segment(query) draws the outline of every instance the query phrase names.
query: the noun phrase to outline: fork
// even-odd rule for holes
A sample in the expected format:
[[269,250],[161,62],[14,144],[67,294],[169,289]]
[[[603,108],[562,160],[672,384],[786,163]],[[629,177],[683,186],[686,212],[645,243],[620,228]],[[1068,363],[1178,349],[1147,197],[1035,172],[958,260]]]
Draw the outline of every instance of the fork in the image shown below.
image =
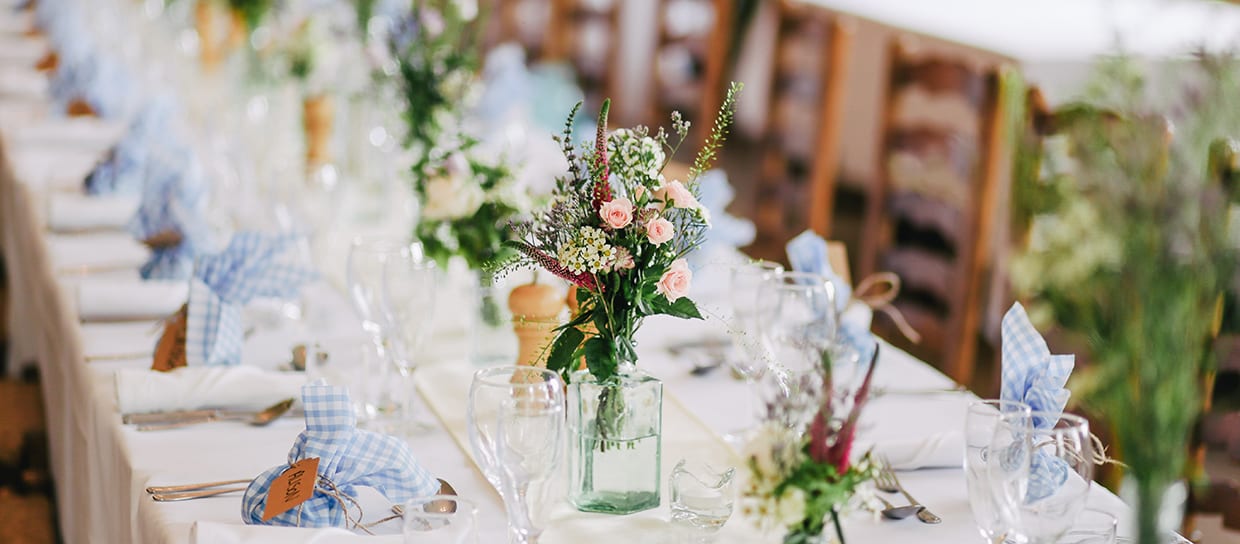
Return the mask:
[[900,483],[893,470],[887,458],[884,456],[879,459],[879,471],[875,479],[875,484],[878,489],[887,493],[901,493],[908,501],[912,505],[921,507],[917,514],[918,519],[924,523],[931,524],[939,524],[943,520],[933,513],[921,503],[908,493]]

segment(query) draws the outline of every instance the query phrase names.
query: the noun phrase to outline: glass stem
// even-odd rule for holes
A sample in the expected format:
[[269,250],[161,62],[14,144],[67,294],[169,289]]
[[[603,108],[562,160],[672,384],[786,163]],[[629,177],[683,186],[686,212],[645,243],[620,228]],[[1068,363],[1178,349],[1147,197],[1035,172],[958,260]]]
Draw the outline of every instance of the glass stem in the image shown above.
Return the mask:
[[507,510],[510,540],[510,544],[537,544],[541,531],[534,527],[529,515],[528,494],[528,483],[516,484],[511,491],[511,497],[504,501]]

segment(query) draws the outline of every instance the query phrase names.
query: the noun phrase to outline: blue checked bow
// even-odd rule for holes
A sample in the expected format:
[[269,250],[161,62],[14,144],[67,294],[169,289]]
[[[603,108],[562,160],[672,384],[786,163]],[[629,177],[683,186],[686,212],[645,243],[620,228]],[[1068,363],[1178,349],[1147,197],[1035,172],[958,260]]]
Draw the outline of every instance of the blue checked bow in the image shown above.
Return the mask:
[[207,189],[202,169],[189,148],[166,146],[162,149],[156,150],[146,166],[146,181],[138,211],[129,224],[129,230],[138,240],[145,240],[172,230],[180,236],[180,242],[172,247],[153,247],[151,259],[140,270],[144,279],[188,279],[193,271],[194,258],[198,255],[210,251],[213,243],[213,237],[205,213]]
[[[825,240],[812,232],[807,230],[791,240],[785,248],[793,270],[821,275],[829,279],[835,288],[835,301],[838,311],[842,313],[851,299],[852,289],[833,269],[829,261],[828,245]],[[868,364],[877,343],[869,330],[860,323],[841,319],[837,333],[841,343],[852,348],[857,353],[861,364]]]
[[[241,514],[245,523],[305,527],[346,527],[349,521],[360,522],[360,513],[355,519],[349,512],[358,486],[374,488],[394,503],[400,504],[413,498],[432,495],[439,491],[438,479],[420,465],[405,442],[394,437],[357,429],[351,401],[346,388],[327,385],[321,380],[301,387],[307,428],[297,438],[289,452],[287,463],[267,470],[252,481],[243,497]],[[319,457],[318,471],[314,495],[307,501],[265,522],[261,519],[272,482],[291,465],[301,460]]]
[[269,235],[253,232],[242,232],[234,235],[227,248],[220,253],[199,257],[190,286],[186,344],[187,365],[234,365],[240,363],[243,335],[241,307],[256,297],[294,298],[301,284],[315,277],[315,272],[293,261],[287,250],[295,246],[300,236],[292,234]]
[[120,60],[97,49],[84,54],[74,53],[62,57],[49,84],[49,90],[57,105],[62,111],[73,99],[82,99],[104,119],[119,119],[131,112],[133,98],[137,96],[136,82]]
[[[1033,326],[1021,304],[1015,302],[1001,321],[1002,378],[1000,399],[1023,402],[1036,412],[1063,413],[1071,392],[1064,387],[1074,367],[1074,355],[1052,355],[1044,339]],[[1038,453],[1032,460],[1027,501],[1034,501],[1050,496],[1067,480],[1069,470],[1063,460]],[[1058,418],[1035,417],[1033,423],[1037,429],[1047,430],[1054,427]]]
[[137,194],[143,190],[143,184],[147,177],[147,162],[150,155],[154,154],[156,149],[181,146],[172,130],[171,120],[176,109],[174,100],[168,95],[160,95],[143,105],[129,126],[125,135],[113,148],[106,159],[97,165],[86,180],[86,192],[93,195],[116,194]]

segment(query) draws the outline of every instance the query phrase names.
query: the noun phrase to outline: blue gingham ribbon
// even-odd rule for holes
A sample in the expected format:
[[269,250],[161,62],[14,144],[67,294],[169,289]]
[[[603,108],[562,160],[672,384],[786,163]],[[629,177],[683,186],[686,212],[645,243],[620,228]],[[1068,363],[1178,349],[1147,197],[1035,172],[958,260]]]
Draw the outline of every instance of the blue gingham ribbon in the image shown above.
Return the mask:
[[180,235],[180,242],[172,247],[153,247],[151,257],[140,270],[144,279],[188,279],[193,271],[194,257],[211,250],[213,237],[206,217],[207,188],[201,166],[188,148],[166,148],[150,159],[146,168],[146,182],[138,211],[129,223],[129,230],[138,240],[147,240],[162,233],[173,231]]
[[82,99],[101,117],[107,119],[121,119],[129,112],[137,93],[136,82],[122,62],[103,51],[94,50],[84,55],[72,54],[61,57],[56,70],[49,83],[49,90],[58,108],[63,111],[73,99]]
[[295,246],[300,236],[293,234],[269,235],[253,232],[243,232],[235,234],[227,248],[220,253],[199,257],[191,280],[188,312],[186,346],[187,365],[234,365],[240,363],[243,338],[241,308],[255,297],[294,298],[303,283],[315,277],[315,272],[291,260],[287,250]]
[[[142,191],[144,182],[147,178],[147,162],[149,156],[165,148],[179,149],[182,145],[172,128],[172,120],[177,110],[174,99],[169,95],[159,95],[142,105],[122,139],[114,146],[105,160],[97,165],[86,180],[86,193],[94,195],[117,194],[137,194]],[[168,165],[174,166],[178,164],[174,162]]]
[[[851,299],[852,289],[833,269],[829,260],[828,246],[826,241],[812,232],[807,230],[790,241],[785,248],[793,269],[799,272],[814,273],[828,278],[835,288],[835,303],[839,312],[843,312]],[[840,320],[837,339],[844,345],[854,350],[862,364],[867,364],[872,356],[876,345],[874,337],[867,328],[856,322]]]
[[[245,523],[306,527],[345,527],[348,520],[360,521],[360,512],[349,513],[357,487],[371,487],[394,503],[400,504],[411,499],[435,494],[440,489],[437,479],[418,462],[405,442],[394,437],[357,429],[351,401],[346,388],[328,385],[320,381],[302,386],[306,428],[297,438],[288,454],[287,463],[268,469],[251,482],[243,497],[241,514]],[[307,501],[267,521],[262,520],[268,492],[275,479],[291,465],[301,460],[318,457],[319,461],[314,495]]]
[[[1036,412],[1062,413],[1071,394],[1065,387],[1074,366],[1074,355],[1052,355],[1044,339],[1033,326],[1021,304],[1015,302],[1001,321],[1002,354],[1001,369],[1002,378],[1000,399],[1023,402]],[[1050,496],[1067,480],[1069,468],[1063,460],[1035,452],[1032,462],[1027,500],[1032,501]],[[1035,417],[1033,423],[1037,429],[1048,430],[1055,426],[1057,419]]]

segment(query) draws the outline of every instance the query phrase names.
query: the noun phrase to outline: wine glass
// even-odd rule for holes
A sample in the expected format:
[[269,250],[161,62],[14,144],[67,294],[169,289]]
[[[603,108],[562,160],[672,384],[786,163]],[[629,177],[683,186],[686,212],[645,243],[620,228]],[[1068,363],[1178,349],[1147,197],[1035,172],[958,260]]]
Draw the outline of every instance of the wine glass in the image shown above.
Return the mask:
[[1007,535],[1002,522],[994,508],[987,465],[987,453],[1001,415],[1008,413],[1016,413],[1026,415],[1031,413],[1029,406],[1022,402],[988,399],[970,403],[967,409],[965,421],[965,438],[966,446],[963,464],[971,509],[979,531],[986,540],[995,544],[1001,544]]
[[546,498],[538,496],[549,487],[543,485],[561,466],[565,437],[564,384],[556,373],[542,368],[523,366],[514,366],[482,369],[475,373],[471,385],[467,412],[470,443],[477,462],[490,483],[500,492],[507,509],[510,543],[536,543],[541,532],[530,515],[532,505]]
[[380,304],[388,355],[398,370],[402,379],[400,389],[402,420],[408,430],[416,432],[430,426],[417,424],[413,419],[413,411],[415,388],[411,379],[417,363],[416,357],[431,329],[434,322],[438,273],[435,263],[412,250],[388,257],[382,267],[382,294]]
[[1074,525],[1078,514],[1084,510],[1093,475],[1094,459],[1088,421],[1076,415],[1034,411],[1028,414],[1017,412],[1001,414],[989,451],[987,464],[997,513],[1003,527],[1010,530],[1010,534],[1031,544],[1054,544]]
[[824,395],[824,386],[831,378],[829,360],[838,321],[834,298],[835,290],[829,279],[816,273],[784,272],[768,278],[759,291],[759,300],[773,304],[773,311],[761,317],[759,325],[764,349],[771,358],[767,375],[763,380],[764,392],[768,405],[778,407],[776,414],[770,414],[793,429],[804,430],[820,406]]
[[[413,251],[411,245],[395,238],[375,237],[359,237],[352,241],[347,262],[346,280],[351,301],[362,322],[363,329],[371,335],[377,344],[383,344],[383,317],[381,305],[383,274],[384,268],[389,260],[399,258]],[[416,246],[419,252],[421,246]]]
[[[726,362],[746,382],[748,395],[746,397],[751,417],[761,417],[756,400],[758,380],[765,374],[770,358],[763,349],[759,324],[764,321],[764,315],[770,313],[773,306],[770,301],[760,299],[759,294],[763,284],[773,275],[784,272],[781,264],[760,260],[734,266],[730,271],[730,297],[733,325],[730,329],[734,351],[727,357]],[[739,430],[723,436],[727,442],[738,444],[743,443],[754,422],[749,421]]]
[[416,498],[406,502],[402,507],[403,527],[403,541],[407,544],[477,544],[477,518],[478,508],[473,502],[455,495],[435,495]]

